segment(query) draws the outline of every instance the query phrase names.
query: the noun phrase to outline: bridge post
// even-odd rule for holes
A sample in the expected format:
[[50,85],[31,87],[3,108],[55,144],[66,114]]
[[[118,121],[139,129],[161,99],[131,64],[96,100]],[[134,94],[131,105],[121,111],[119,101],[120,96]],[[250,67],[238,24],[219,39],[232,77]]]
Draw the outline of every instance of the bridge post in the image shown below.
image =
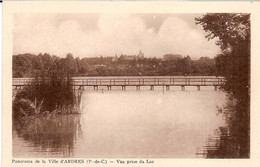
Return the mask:
[[181,87],[183,92],[184,90],[185,92],[185,86],[183,85]]
[[164,82],[163,84],[163,94],[164,92]]
[[94,86],[94,90],[98,90],[98,86]]
[[197,90],[200,91],[200,86],[197,86]]

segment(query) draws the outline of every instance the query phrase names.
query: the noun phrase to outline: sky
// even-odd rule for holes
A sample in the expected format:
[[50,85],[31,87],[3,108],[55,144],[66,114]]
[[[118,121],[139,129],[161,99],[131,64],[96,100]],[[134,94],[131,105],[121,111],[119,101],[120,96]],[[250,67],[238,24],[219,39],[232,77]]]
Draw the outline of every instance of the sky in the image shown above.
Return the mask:
[[184,56],[189,55],[192,59],[196,59],[207,56],[212,58],[220,53],[220,48],[215,44],[215,40],[208,41],[205,37],[206,34],[200,25],[195,25],[194,17],[200,17],[204,14],[158,14],[154,13],[146,14],[60,14],[32,14],[20,13],[14,15],[13,40],[13,54],[33,53],[31,54],[47,53],[61,57],[65,57],[68,53],[72,53],[74,57],[78,57],[82,58],[87,57],[112,56],[124,54],[133,55],[137,55],[141,50],[145,57],[161,57],[165,54],[180,54]]

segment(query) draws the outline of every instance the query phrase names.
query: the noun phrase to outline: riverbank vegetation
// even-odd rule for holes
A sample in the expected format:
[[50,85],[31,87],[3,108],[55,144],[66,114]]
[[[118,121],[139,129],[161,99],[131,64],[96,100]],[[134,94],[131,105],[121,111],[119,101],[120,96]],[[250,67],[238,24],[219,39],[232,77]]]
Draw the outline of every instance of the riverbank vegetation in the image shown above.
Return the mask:
[[54,55],[46,54],[48,53],[36,55],[29,54],[25,54],[13,55],[13,78],[26,77],[31,77],[43,69],[47,69],[51,67],[56,62],[67,68],[66,69],[70,72],[72,76],[154,76],[187,75],[216,75],[215,58],[203,57],[197,60],[193,60],[188,56],[183,56],[176,54],[167,54],[163,55],[163,58],[145,58],[147,57],[139,58],[137,57],[133,58],[122,55],[117,57],[104,57],[80,58],[78,57],[74,58],[72,54],[68,54],[65,58],[61,58]]
[[54,62],[51,66],[35,73],[34,79],[26,86],[21,90],[17,92],[13,99],[13,117],[15,120],[31,116],[42,116],[52,114],[65,114],[78,113],[80,109],[80,103],[82,91],[81,93],[80,90],[74,90],[73,86],[73,82],[71,76],[71,72],[63,66],[58,62]]
[[223,53],[216,57],[216,67],[218,74],[224,76],[227,81],[223,89],[228,92],[228,98],[229,100],[226,105],[219,109],[219,112],[221,112],[225,115],[227,127],[222,127],[219,129],[220,139],[216,144],[217,150],[207,150],[207,158],[250,158],[250,43],[251,39],[250,30],[250,14],[244,14],[234,13],[232,14],[207,14],[200,18],[195,18],[196,24],[200,24],[207,33],[209,34],[205,37],[209,39],[217,38],[219,39],[216,44],[220,46]]

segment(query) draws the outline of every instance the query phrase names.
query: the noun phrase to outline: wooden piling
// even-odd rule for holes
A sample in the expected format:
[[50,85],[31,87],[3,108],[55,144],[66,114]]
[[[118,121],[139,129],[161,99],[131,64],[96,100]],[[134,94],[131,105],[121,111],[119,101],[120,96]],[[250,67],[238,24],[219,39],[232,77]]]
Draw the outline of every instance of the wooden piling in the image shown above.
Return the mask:
[[182,91],[185,91],[185,86],[183,84],[181,87]]
[[200,86],[197,86],[197,90],[200,91]]

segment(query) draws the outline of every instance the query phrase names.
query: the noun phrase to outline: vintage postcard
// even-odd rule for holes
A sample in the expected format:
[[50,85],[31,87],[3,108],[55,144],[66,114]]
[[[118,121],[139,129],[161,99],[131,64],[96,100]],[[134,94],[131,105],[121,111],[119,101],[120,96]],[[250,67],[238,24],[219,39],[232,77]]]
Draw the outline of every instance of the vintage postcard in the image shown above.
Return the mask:
[[124,2],[120,1],[108,2],[36,2],[28,1],[18,2],[6,1],[3,5],[3,97],[2,166],[61,166],[168,166],[259,166],[259,105],[257,101],[259,97],[259,76],[258,72],[259,55],[260,4],[255,2],[154,2]]

